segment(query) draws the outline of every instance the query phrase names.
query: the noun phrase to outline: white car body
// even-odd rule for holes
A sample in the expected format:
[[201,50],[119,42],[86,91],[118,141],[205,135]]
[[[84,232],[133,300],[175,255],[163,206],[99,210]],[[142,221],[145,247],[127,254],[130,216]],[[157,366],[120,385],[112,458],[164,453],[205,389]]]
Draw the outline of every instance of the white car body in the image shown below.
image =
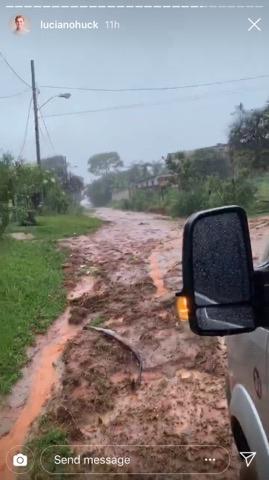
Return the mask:
[[227,348],[228,352],[228,375],[229,379],[228,392],[228,397],[232,428],[237,447],[239,451],[252,451],[256,452],[255,463],[255,468],[258,480],[269,480],[269,445],[268,441],[269,427],[269,330],[259,327],[254,332],[226,337]]

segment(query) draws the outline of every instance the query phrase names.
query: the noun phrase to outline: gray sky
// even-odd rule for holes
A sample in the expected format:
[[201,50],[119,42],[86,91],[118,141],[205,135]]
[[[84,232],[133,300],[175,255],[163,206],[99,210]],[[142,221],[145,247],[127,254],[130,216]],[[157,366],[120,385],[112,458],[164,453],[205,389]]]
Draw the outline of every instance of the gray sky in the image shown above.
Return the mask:
[[[0,14],[0,49],[8,61],[27,82],[31,83],[30,60],[35,60],[37,82],[40,89],[39,104],[44,103],[50,96],[69,91],[72,95],[68,101],[57,97],[42,109],[46,124],[57,154],[66,155],[74,172],[87,177],[87,158],[96,153],[113,150],[118,151],[125,163],[157,160],[169,152],[211,145],[220,142],[225,142],[234,107],[242,101],[247,108],[262,107],[269,98],[269,78],[222,85],[168,91],[110,92],[90,92],[73,90],[66,88],[45,88],[41,86],[104,88],[138,88],[183,85],[227,80],[268,74],[269,16],[268,7],[261,9],[229,8],[225,9],[207,8],[116,8],[51,8],[55,5],[168,5],[173,6],[183,2],[140,1],[128,0],[124,2],[101,1],[45,2],[50,8],[6,8],[6,5],[45,5],[44,2],[6,2],[2,0]],[[0,148],[2,152],[9,150],[17,157],[22,146],[27,114],[31,93],[30,89],[21,95],[7,99],[0,99]],[[0,57],[0,96],[11,95],[27,88],[8,68]],[[40,21],[47,22],[98,21],[99,30],[40,30]],[[17,14],[27,15],[31,23],[31,33],[19,37],[10,31],[10,20]],[[143,103],[143,107],[67,116],[52,117],[46,116],[84,110],[91,110]],[[32,113],[23,155],[28,161],[35,161]],[[53,155],[53,151],[41,121],[41,156]],[[120,30],[106,30],[105,20],[117,20],[120,24]],[[255,20],[261,17],[259,24],[263,31],[254,29],[248,32],[250,26],[249,17]],[[222,1],[213,4],[231,5],[234,3]],[[186,1],[185,5],[196,4]],[[252,5],[260,5],[255,0]]]

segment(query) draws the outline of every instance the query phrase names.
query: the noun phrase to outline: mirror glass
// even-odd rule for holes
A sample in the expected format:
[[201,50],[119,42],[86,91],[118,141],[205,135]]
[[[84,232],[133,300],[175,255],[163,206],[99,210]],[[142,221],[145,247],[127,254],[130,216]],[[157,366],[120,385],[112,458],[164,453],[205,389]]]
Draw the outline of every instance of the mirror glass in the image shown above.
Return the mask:
[[237,305],[233,306],[210,306],[197,308],[196,313],[197,322],[200,329],[205,332],[210,331],[218,332],[220,334],[228,330],[232,331],[235,330],[240,334],[240,329],[253,329],[255,326],[255,318],[253,309],[251,305]]
[[221,212],[203,217],[197,220],[193,228],[193,249],[192,253],[193,265],[193,280],[195,296],[195,302],[198,307],[234,304],[241,304],[250,301],[251,295],[249,253],[244,231],[241,223],[241,219],[238,213],[234,211]]

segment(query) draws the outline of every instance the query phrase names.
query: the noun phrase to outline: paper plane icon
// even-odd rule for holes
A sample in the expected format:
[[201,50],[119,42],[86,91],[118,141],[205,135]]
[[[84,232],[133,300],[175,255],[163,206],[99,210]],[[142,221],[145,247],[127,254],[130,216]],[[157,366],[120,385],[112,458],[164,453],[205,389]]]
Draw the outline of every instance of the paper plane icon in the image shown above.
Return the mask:
[[242,456],[246,463],[246,466],[249,467],[256,455],[256,452],[240,452],[241,457]]

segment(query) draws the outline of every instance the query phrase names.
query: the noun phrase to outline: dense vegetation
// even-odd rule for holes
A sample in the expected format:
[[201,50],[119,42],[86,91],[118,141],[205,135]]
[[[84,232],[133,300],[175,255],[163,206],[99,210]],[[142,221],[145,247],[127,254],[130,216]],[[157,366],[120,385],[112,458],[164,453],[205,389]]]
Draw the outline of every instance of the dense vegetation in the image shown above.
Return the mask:
[[54,163],[56,168],[51,168],[44,165],[41,168],[35,165],[26,163],[22,161],[15,161],[13,157],[7,153],[0,158],[0,236],[4,232],[9,222],[14,222],[19,225],[24,226],[36,224],[36,213],[42,213],[63,214],[68,212],[78,206],[82,190],[84,186],[81,178],[72,174],[66,170],[64,165]]
[[[139,163],[123,169],[123,163],[117,153],[99,154],[89,159],[89,171],[98,177],[87,188],[88,195],[92,203],[97,206],[107,205],[111,203],[117,207],[126,209],[146,211],[158,211],[176,216],[186,216],[196,210],[216,207],[226,204],[238,204],[244,207],[251,213],[269,211],[269,197],[263,181],[269,171],[269,104],[262,108],[247,111],[241,103],[233,113],[233,121],[230,126],[226,144],[205,148],[197,149],[191,152],[179,151],[168,155],[160,161],[155,163]],[[170,175],[170,181],[151,188],[141,185],[142,182],[160,175]],[[129,190],[129,194],[123,199],[112,202],[114,191]],[[102,168],[95,168],[98,160]]]

